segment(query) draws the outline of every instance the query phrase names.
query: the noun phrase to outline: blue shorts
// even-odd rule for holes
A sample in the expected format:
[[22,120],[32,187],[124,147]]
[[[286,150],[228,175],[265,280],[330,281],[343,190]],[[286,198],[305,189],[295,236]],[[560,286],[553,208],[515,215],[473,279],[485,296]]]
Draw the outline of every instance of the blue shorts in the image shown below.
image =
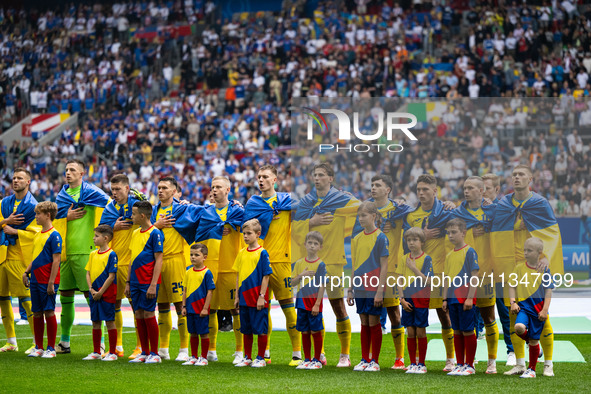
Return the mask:
[[147,291],[150,285],[148,284],[143,284],[131,283],[130,288],[132,304],[134,311],[140,310],[140,309],[145,311],[154,312],[156,308],[157,302],[157,296],[160,284],[156,284],[156,297],[149,299],[146,297]]
[[240,322],[241,326],[240,330],[241,334],[268,335],[269,308],[264,308],[259,311],[256,307],[240,306],[239,310]]
[[466,332],[470,331],[474,331],[475,325],[475,308],[465,311],[463,309],[463,304],[457,303],[453,303],[455,304],[448,305],[450,318],[453,330],[458,331],[462,331]]
[[32,306],[31,307],[32,312],[37,312],[50,311],[55,310],[56,300],[56,295],[58,291],[59,285],[54,283],[55,294],[51,296],[47,294],[47,284],[34,283],[30,283],[30,290]]
[[321,311],[314,317],[311,312],[304,309],[297,308],[297,317],[296,330],[301,332],[316,331],[320,331],[324,329],[323,320],[323,315]]
[[383,307],[376,308],[374,305],[374,297],[368,298],[355,298],[355,302],[357,309],[357,314],[364,314],[381,316]]
[[533,316],[529,314],[522,310],[517,314],[515,324],[524,324],[528,331],[528,337],[534,340],[539,340],[541,336],[541,333],[545,324],[545,321],[540,321],[537,316]]
[[115,303],[110,303],[102,299],[96,302],[92,297],[92,295],[90,295],[88,300],[89,304],[91,317],[91,321],[95,322],[104,321],[113,321],[115,318]]
[[205,317],[202,317],[198,314],[189,313],[191,314],[187,314],[187,329],[190,334],[194,334],[201,335],[209,333],[209,315]]
[[412,312],[407,312],[403,307],[402,311],[401,322],[402,326],[407,327],[413,327],[424,328],[429,326],[428,321],[429,312],[429,308],[416,308],[411,300],[406,301],[411,304],[413,308]]

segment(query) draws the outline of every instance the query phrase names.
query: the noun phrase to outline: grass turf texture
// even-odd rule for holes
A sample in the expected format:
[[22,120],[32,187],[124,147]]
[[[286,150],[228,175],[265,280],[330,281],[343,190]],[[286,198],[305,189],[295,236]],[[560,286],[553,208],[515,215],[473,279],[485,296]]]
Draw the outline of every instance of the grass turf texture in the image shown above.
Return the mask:
[[[427,362],[428,375],[407,375],[402,371],[389,370],[394,361],[394,349],[391,335],[385,335],[380,359],[383,370],[378,373],[353,372],[352,368],[342,369],[335,367],[340,348],[336,333],[327,333],[326,349],[329,365],[318,371],[297,370],[287,365],[292,354],[287,333],[275,332],[272,336],[272,364],[263,369],[237,368],[231,364],[234,336],[231,332],[220,332],[218,338],[218,356],[221,361],[204,367],[184,366],[174,361],[165,361],[160,365],[129,364],[127,357],[135,345],[135,334],[128,328],[124,329],[125,358],[115,362],[85,361],[80,360],[92,351],[91,326],[73,326],[72,353],[48,360],[27,358],[23,353],[32,341],[22,337],[30,337],[29,326],[16,326],[20,349],[18,353],[0,353],[0,392],[105,392],[115,390],[121,392],[156,392],[160,391],[191,392],[199,391],[218,392],[250,391],[269,392],[332,392],[344,390],[362,392],[418,391],[441,392],[488,392],[506,389],[523,392],[586,392],[590,384],[591,335],[556,335],[556,340],[568,340],[574,342],[588,363],[554,363],[555,378],[542,377],[543,362],[538,363],[539,376],[535,379],[521,379],[516,376],[505,376],[501,373],[509,369],[503,363],[498,365],[498,375],[485,375],[486,362],[482,362],[476,366],[477,374],[469,377],[458,377],[446,376],[442,370],[444,362]],[[359,334],[352,334],[352,361],[355,365],[360,359]],[[171,358],[175,358],[178,351],[178,333],[174,330],[171,336]],[[485,341],[479,341],[478,346],[486,346]],[[430,340],[441,336],[429,335]]]

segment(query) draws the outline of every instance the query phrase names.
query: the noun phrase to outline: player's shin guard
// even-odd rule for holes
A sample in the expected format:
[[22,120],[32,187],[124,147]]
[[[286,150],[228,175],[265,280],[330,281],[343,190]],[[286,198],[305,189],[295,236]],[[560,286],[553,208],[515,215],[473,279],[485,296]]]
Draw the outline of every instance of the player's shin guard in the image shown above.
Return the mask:
[[150,348],[146,321],[147,320],[143,319],[136,318],[136,322],[137,332],[140,342],[143,354],[148,355],[150,354]]
[[[209,323],[208,327],[209,329],[210,349],[208,350],[215,351],[216,351],[217,345],[217,339],[219,327],[217,311],[210,313],[209,318]],[[238,317],[237,319],[234,320],[238,320]]]
[[379,357],[381,349],[382,343],[382,335],[381,326],[379,323],[369,328],[371,331],[371,338],[372,360],[379,364]]
[[108,330],[109,348],[109,353],[114,354],[116,354],[117,339],[118,333],[116,328],[114,329]]
[[101,328],[95,329],[93,328],[92,332],[93,344],[93,352],[96,353],[100,354],[101,350],[100,347],[102,334],[102,330]]
[[[463,365],[465,360],[465,346],[464,339],[465,339],[461,332],[458,335],[454,335],[455,352],[457,363],[457,365]],[[447,357],[449,358],[453,358],[453,356],[451,357]]]
[[338,319],[336,323],[337,334],[339,338],[341,345],[341,354],[348,355],[350,354],[351,330],[351,323],[348,315],[342,319]]
[[490,361],[497,358],[498,343],[499,337],[499,332],[498,327],[495,321],[489,324],[485,324],[486,339],[488,352],[488,357]]
[[410,338],[412,337],[407,337],[407,345],[408,349],[409,357],[411,364],[416,364],[417,346],[417,339],[416,337]]
[[155,316],[145,319],[150,346],[150,352],[153,353],[158,354],[158,350],[159,328],[158,323]]
[[[233,330],[235,337],[235,351],[238,352],[243,352],[244,347],[243,346],[243,336],[241,332],[240,331],[240,322],[239,315],[232,315],[233,325]],[[211,337],[211,332],[210,335]]]
[[443,328],[443,326],[441,330],[442,334],[442,338],[446,351],[446,355],[447,359],[453,359],[454,355],[454,342],[455,344],[453,329],[451,328]]
[[470,334],[472,335],[464,336],[465,356],[465,360],[466,364],[473,367],[474,366],[474,362],[477,344],[477,339],[475,333]]
[[158,309],[158,326],[160,333],[159,332],[160,338],[160,346],[163,348],[169,348],[170,336],[172,329],[172,317],[169,309]]
[[391,333],[394,343],[396,354],[396,358],[403,358],[405,350],[405,328],[400,325],[396,326],[391,326]]
[[528,368],[533,369],[531,370],[535,371],[537,362],[540,352],[540,347],[539,342],[538,344],[529,346],[529,364]]
[[524,362],[525,356],[525,341],[518,336],[515,331],[515,327],[516,315],[514,314],[510,314],[510,324],[511,340],[513,345],[516,358],[519,361]]
[[554,335],[552,327],[550,323],[550,319],[548,318],[545,323],[541,334],[539,343],[543,349],[544,355],[544,361],[552,361],[553,355]]
[[301,338],[299,333],[296,329],[297,316],[294,303],[287,304],[281,305],[281,307],[286,319],[286,326],[287,330],[292,346],[292,351],[297,352],[301,351]]
[[210,346],[210,339],[208,338],[201,338],[201,357],[206,359]]
[[45,327],[45,323],[44,318],[43,316],[39,317],[34,317],[34,335],[35,343],[37,348],[43,349],[43,339]]
[[427,349],[428,341],[427,337],[422,337],[424,338],[417,338],[418,343],[419,355],[419,363],[424,365],[425,364]]
[[178,317],[178,328],[180,340],[180,349],[187,349],[189,345],[189,335],[187,327],[187,317],[179,316]]
[[253,334],[243,334],[244,346],[244,355],[245,359],[252,359],[252,354],[253,338]]
[[16,337],[14,325],[14,317],[10,295],[5,297],[0,297],[0,307],[2,318],[2,322],[4,326],[6,333],[6,338],[14,338]]
[[121,310],[120,308],[115,310],[115,325],[117,334],[116,341],[116,346],[122,347],[123,345],[122,339],[123,319]]
[[32,305],[31,298],[29,297],[24,297],[20,299],[22,305],[26,313],[30,328],[31,332],[34,337],[34,330],[33,326],[34,322],[32,310]]
[[307,360],[311,360],[311,337],[310,333],[301,333],[301,341],[304,354],[304,359]]
[[370,351],[371,339],[371,330],[369,326],[365,325],[361,325],[360,341],[361,343],[362,359],[363,359],[367,362],[371,361],[370,360],[369,355]]
[[[195,335],[190,337],[191,351],[191,353],[192,357],[197,358],[199,358],[199,352],[198,354],[199,344],[199,336]],[[207,352],[206,354],[205,358],[207,356]]]
[[46,317],[47,331],[48,347],[56,348],[55,347],[55,345],[57,333],[57,320],[55,315],[53,315],[49,317]]
[[264,358],[265,354],[265,350],[267,349],[268,335],[258,335],[257,341],[258,347],[258,357]]
[[60,318],[61,332],[61,336],[60,340],[63,342],[70,342],[70,338],[73,324],[74,320],[75,312],[74,296],[66,296],[60,295],[60,301],[62,308]]
[[321,332],[316,332],[312,334],[312,336],[314,344],[314,357],[316,360],[320,360],[320,355],[323,350],[323,336]]

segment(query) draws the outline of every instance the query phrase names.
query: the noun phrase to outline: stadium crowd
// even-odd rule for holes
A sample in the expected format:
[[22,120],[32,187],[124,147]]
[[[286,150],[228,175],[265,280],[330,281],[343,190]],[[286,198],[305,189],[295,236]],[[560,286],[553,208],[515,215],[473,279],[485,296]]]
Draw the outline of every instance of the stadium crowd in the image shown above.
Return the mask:
[[[405,145],[405,152],[380,161],[378,156],[360,163],[337,159],[338,174],[356,174],[354,178],[337,177],[336,183],[360,198],[368,195],[354,179],[371,178],[370,172],[390,173],[397,183],[396,195],[405,195],[410,204],[417,201],[411,190],[421,172],[440,177],[440,194],[443,199],[461,200],[462,180],[468,175],[494,172],[509,181],[508,172],[516,162],[529,163],[534,170],[534,188],[549,199],[558,216],[589,215],[591,187],[589,146],[591,115],[587,99],[590,93],[591,50],[589,9],[573,0],[542,2],[538,6],[513,3],[494,8],[490,1],[472,1],[467,9],[442,5],[437,1],[413,5],[388,1],[380,4],[321,2],[312,15],[306,15],[302,1],[285,1],[281,12],[237,15],[225,21],[213,1],[188,1],[179,2],[118,2],[111,6],[66,5],[55,10],[0,10],[0,116],[5,130],[30,112],[79,112],[80,127],[67,131],[52,145],[22,142],[7,146],[0,143],[1,193],[7,194],[11,169],[24,163],[34,174],[31,190],[39,200],[54,200],[62,184],[66,159],[76,156],[92,164],[88,179],[106,190],[112,173],[127,172],[134,187],[155,199],[157,176],[174,175],[180,180],[186,199],[203,203],[208,197],[212,177],[226,173],[234,182],[231,198],[243,201],[256,190],[255,169],[266,162],[279,167],[279,189],[303,195],[310,189],[302,166],[289,171],[287,152],[292,144],[289,102],[296,97],[397,97],[413,99],[505,97],[504,101],[486,101],[477,127],[472,123],[476,113],[460,105],[426,126],[421,144]],[[526,97],[540,97],[538,125],[531,128],[519,99]],[[183,25],[197,27],[188,36],[168,27]],[[140,36],[144,31],[157,31],[156,36]]]

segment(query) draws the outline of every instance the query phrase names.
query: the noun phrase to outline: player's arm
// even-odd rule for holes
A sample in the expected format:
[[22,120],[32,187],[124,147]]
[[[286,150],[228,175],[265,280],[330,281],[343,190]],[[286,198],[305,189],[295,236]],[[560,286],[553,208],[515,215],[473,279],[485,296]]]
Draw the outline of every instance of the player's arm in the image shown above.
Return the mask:
[[47,291],[48,295],[53,295],[55,294],[54,283],[58,273],[60,265],[61,257],[61,253],[62,252],[53,254],[53,258],[50,276],[47,286]]
[[314,276],[315,272],[310,270],[304,269],[304,271],[294,276],[292,276],[292,280],[291,283],[292,287],[298,286],[303,277],[307,276],[309,277]]
[[239,308],[239,292],[238,294],[239,288],[239,274],[237,271],[236,278],[236,282],[234,296],[234,309],[238,310]]
[[157,283],[161,273],[162,268],[163,256],[163,252],[154,253],[155,259],[154,271],[151,282],[146,295],[148,299],[156,298],[156,291]]
[[552,289],[550,288],[545,289],[544,305],[542,309],[539,313],[537,318],[541,321],[546,321],[548,317],[548,313],[551,301],[552,295]]
[[381,307],[383,304],[383,298],[385,285],[387,277],[388,265],[388,255],[380,257],[380,266],[379,283],[374,300],[374,307]]
[[116,273],[112,272],[111,272],[106,280],[100,290],[93,295],[94,300],[97,301],[101,299],[104,293],[111,285],[115,281],[116,275]]
[[90,272],[88,269],[86,272],[86,280],[90,295],[94,297],[96,291],[93,289],[91,279]]
[[468,310],[472,309],[473,305],[473,300],[475,296],[477,288],[477,287],[472,285],[473,281],[473,278],[476,278],[476,282],[478,280],[477,276],[478,276],[479,269],[475,269],[471,271],[471,275],[469,279],[468,286],[469,290],[468,291],[467,299],[465,300],[463,308],[464,310]]
[[412,260],[409,255],[406,260],[406,265],[416,276],[421,278],[421,283],[425,284],[425,286],[431,285],[430,284],[431,280],[431,276],[427,276],[416,267],[416,263],[413,258]]
[[7,225],[19,225],[23,223],[24,221],[24,214],[19,214],[13,213],[6,218],[4,218],[0,215],[1,218],[0,223],[0,227],[3,227],[2,228]]
[[[451,281],[445,280],[447,279],[447,275],[446,274],[443,278],[443,287],[442,298],[443,296],[442,305],[442,309],[444,312],[448,310],[448,301],[447,303],[449,287]],[[449,272],[448,267],[448,262],[447,257],[444,266],[444,273]],[[430,287],[433,289],[433,286]]]
[[128,273],[127,277],[128,279],[126,282],[125,286],[124,293],[127,298],[131,298],[130,287],[130,282],[129,278],[131,278],[131,272],[132,264],[129,264],[128,269]]
[[265,295],[267,291],[270,275],[265,275],[262,280],[260,293],[257,302],[257,310],[262,310],[265,306]]
[[520,307],[516,301],[516,292],[515,287],[511,286],[509,286],[508,291],[508,293],[510,301],[510,309],[512,314],[516,314],[520,311]]
[[320,311],[320,307],[322,304],[323,297],[325,292],[324,277],[318,289],[318,294],[315,303],[312,308],[311,312],[312,316],[317,316]]
[[213,292],[213,290],[208,290],[204,305],[200,313],[200,317],[204,317],[209,315],[209,309],[212,296]]
[[22,279],[24,286],[28,288],[30,285],[30,276],[32,269],[32,261],[28,266],[26,270],[24,272],[22,276]]

